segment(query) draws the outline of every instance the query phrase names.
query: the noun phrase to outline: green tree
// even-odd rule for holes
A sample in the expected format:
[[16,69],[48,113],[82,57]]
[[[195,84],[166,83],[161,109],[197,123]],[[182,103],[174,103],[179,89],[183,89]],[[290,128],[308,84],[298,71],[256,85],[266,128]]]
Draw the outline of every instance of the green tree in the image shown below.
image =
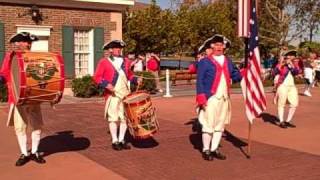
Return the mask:
[[171,30],[171,25],[170,27],[172,17],[172,13],[168,10],[164,11],[157,6],[155,1],[153,0],[151,6],[148,8],[130,13],[126,13],[126,15],[124,18],[124,39],[128,44],[127,50],[131,51],[140,52],[151,51],[160,52],[164,50],[168,45],[168,35]]
[[312,34],[316,31],[319,24],[319,14],[320,0],[312,0],[308,1],[304,0],[260,0],[260,6],[259,4],[260,14],[260,35],[262,38],[262,43],[267,44],[272,44],[275,46],[280,45],[284,45],[291,42],[293,40],[303,36],[308,29],[310,30],[310,39],[312,39]]

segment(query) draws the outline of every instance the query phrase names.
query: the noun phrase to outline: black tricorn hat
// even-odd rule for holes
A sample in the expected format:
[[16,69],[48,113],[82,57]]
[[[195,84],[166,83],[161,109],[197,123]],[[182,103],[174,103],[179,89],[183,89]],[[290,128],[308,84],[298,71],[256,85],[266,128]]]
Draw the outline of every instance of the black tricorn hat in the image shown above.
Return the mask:
[[18,33],[14,35],[10,38],[10,43],[19,42],[30,42],[39,40],[39,38],[35,35],[31,34],[28,32],[22,32]]
[[216,34],[210,38],[209,38],[210,40],[206,43],[209,43],[209,45],[215,43],[219,42],[224,44],[226,49],[229,48],[230,48],[231,44],[231,41],[227,38],[225,36],[218,34]]
[[212,37],[211,37],[207,39],[206,39],[202,45],[198,48],[198,53],[202,53],[203,52],[207,49],[210,48],[210,44],[212,43],[210,43],[212,39]]
[[108,43],[104,44],[103,49],[106,50],[112,48],[124,48],[126,46],[125,42],[124,42],[121,40],[114,40]]
[[284,56],[297,56],[297,51],[295,50],[290,50],[286,52],[285,51]]

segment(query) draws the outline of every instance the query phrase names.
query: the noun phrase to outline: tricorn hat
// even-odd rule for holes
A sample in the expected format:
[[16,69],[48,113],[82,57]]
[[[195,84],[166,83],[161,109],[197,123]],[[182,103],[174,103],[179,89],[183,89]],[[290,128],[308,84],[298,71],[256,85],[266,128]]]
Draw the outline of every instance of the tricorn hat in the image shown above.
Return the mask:
[[230,48],[231,44],[231,41],[227,38],[225,36],[218,34],[216,34],[210,38],[208,39],[210,39],[207,43],[211,44],[219,42],[224,44],[226,49],[229,48]]
[[124,48],[126,46],[125,42],[124,42],[121,40],[114,40],[108,43],[104,44],[103,49],[106,50],[112,48]]
[[207,49],[210,48],[210,42],[212,39],[212,37],[211,37],[207,39],[206,39],[202,45],[198,48],[198,53],[202,53],[203,52]]
[[39,38],[35,35],[31,34],[28,32],[22,32],[18,33],[14,35],[10,38],[10,43],[19,42],[30,42],[39,40]]
[[286,52],[285,51],[284,56],[297,56],[297,51],[295,50],[290,50]]

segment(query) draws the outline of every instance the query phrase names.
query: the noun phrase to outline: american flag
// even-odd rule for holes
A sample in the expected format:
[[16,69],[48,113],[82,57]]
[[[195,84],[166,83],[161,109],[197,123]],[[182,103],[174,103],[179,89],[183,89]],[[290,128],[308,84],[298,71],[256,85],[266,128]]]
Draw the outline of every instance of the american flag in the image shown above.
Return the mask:
[[244,60],[246,65],[245,69],[245,73],[242,82],[241,80],[241,85],[246,106],[246,113],[248,120],[252,123],[254,118],[258,117],[266,108],[266,99],[262,82],[261,77],[260,57],[258,45],[258,24],[256,10],[255,0],[252,0],[250,9],[251,13],[249,21],[250,26],[249,29],[248,58]]

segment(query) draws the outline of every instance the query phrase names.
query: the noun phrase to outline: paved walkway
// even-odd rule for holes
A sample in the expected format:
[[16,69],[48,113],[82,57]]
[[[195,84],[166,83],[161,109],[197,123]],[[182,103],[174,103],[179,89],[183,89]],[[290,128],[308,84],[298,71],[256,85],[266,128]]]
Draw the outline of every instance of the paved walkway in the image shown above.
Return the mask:
[[[106,122],[102,119],[103,109],[103,104],[102,100],[88,102],[76,101],[71,97],[68,102],[57,105],[57,110],[52,110],[49,106],[43,105],[43,111],[45,122],[45,134],[42,138],[40,148],[43,152],[48,163],[44,165],[38,165],[32,162],[22,167],[15,167],[14,163],[19,153],[17,143],[12,128],[6,128],[4,123],[0,124],[0,140],[3,144],[0,150],[0,179],[119,179],[256,179],[320,179],[320,135],[319,131],[320,123],[317,119],[320,95],[320,88],[314,88],[312,98],[300,96],[300,106],[294,119],[297,129],[282,129],[277,126],[276,111],[276,105],[268,103],[268,109],[261,118],[256,120],[252,129],[252,158],[247,160],[245,151],[247,146],[246,142],[248,123],[244,115],[243,101],[240,94],[232,94],[232,106],[233,113],[232,122],[224,136],[221,149],[227,156],[228,160],[208,162],[202,160],[200,152],[201,146],[201,136],[198,132],[198,127],[195,122],[196,114],[194,110],[194,97],[182,95],[171,98],[153,97],[153,103],[155,104],[160,125],[160,132],[155,135],[153,139],[142,142],[135,141],[129,138],[133,146],[132,150],[117,152],[112,150]],[[6,114],[3,106],[0,112],[0,119],[6,119]],[[268,102],[272,102],[272,94],[267,95]]]

